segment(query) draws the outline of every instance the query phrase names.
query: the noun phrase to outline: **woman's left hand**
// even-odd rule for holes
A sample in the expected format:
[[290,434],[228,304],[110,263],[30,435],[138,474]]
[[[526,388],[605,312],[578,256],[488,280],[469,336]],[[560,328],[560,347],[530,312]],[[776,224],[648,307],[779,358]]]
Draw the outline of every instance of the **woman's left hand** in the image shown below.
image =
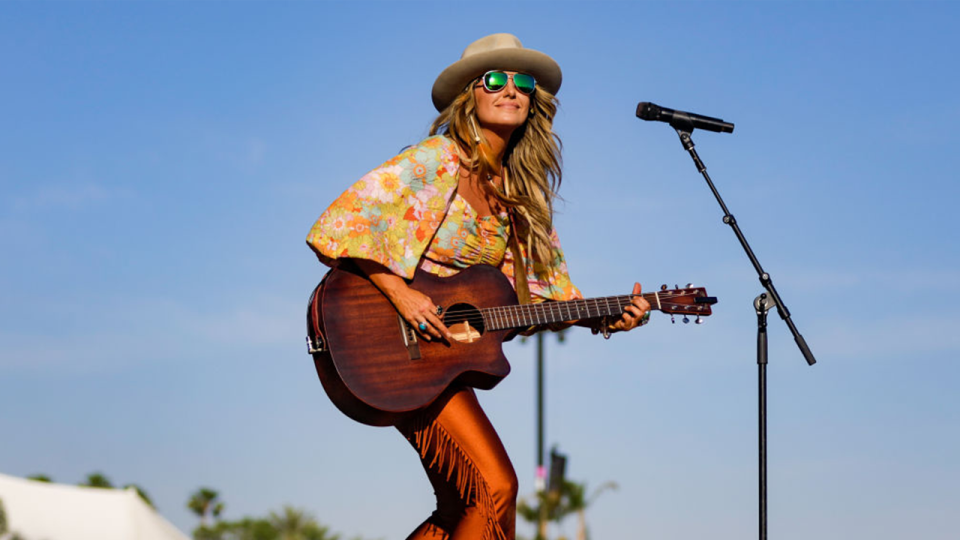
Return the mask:
[[609,325],[609,331],[628,331],[644,324],[649,320],[649,315],[651,308],[650,304],[641,295],[641,284],[635,283],[633,290],[633,296],[631,305],[626,306],[624,313]]

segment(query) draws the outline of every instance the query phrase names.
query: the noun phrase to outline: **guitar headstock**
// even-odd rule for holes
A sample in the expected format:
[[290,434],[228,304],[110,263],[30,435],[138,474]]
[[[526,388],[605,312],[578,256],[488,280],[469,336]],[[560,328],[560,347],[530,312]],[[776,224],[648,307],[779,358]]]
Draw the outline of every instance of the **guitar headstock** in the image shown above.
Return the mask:
[[663,285],[660,290],[653,294],[653,299],[649,301],[654,309],[658,309],[664,313],[688,315],[707,316],[712,314],[711,306],[718,302],[717,298],[708,296],[705,288],[688,286],[684,288],[667,289],[667,285]]

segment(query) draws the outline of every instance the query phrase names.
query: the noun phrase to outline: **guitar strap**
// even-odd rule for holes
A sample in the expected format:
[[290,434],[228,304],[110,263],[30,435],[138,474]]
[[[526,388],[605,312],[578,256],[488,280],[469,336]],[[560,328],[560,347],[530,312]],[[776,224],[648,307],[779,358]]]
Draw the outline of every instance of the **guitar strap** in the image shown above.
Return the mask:
[[520,304],[527,304],[531,303],[531,298],[527,278],[527,273],[526,262],[521,253],[519,245],[519,232],[513,209],[510,209],[511,232],[509,240],[510,247],[514,263],[514,275],[515,287],[518,298]]
[[[531,304],[531,297],[528,286],[526,261],[522,256],[519,244],[519,233],[518,222],[514,208],[508,208],[511,229],[508,241],[512,255],[514,264],[514,283],[519,303],[522,304]],[[506,168],[502,168],[504,186],[506,186]]]

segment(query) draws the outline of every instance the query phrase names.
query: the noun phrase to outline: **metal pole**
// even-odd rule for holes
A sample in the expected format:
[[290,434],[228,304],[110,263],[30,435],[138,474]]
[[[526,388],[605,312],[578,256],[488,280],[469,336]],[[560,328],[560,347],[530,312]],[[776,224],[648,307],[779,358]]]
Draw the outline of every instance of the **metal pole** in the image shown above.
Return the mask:
[[758,369],[758,425],[759,481],[758,491],[759,497],[759,540],[768,540],[768,516],[767,447],[767,369],[768,359],[767,316],[768,310],[774,306],[773,300],[765,292],[755,298],[754,305],[758,318],[757,357]]
[[544,441],[544,346],[543,333],[538,333],[537,336],[537,451],[537,489],[542,490],[545,486]]
[[[545,490],[546,469],[544,463],[544,343],[543,332],[536,333],[537,343],[537,451],[536,489],[539,494],[543,494]],[[546,540],[546,510],[545,499],[541,497],[537,538],[541,540]]]

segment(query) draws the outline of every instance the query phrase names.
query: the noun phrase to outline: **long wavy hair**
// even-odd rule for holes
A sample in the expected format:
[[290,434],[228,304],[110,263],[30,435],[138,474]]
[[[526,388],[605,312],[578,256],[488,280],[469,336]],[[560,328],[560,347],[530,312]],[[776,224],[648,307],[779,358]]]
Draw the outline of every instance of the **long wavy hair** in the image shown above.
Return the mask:
[[494,163],[482,134],[478,127],[474,82],[465,88],[433,122],[429,135],[442,134],[451,139],[469,154],[461,165],[481,178],[498,174],[503,178],[503,190],[496,190],[496,196],[503,205],[514,210],[517,239],[526,246],[529,256],[537,266],[548,263],[551,256],[551,237],[554,201],[562,179],[561,159],[562,141],[551,129],[558,105],[556,97],[538,86],[530,99],[531,114],[525,123],[514,131],[508,143],[501,164]]

